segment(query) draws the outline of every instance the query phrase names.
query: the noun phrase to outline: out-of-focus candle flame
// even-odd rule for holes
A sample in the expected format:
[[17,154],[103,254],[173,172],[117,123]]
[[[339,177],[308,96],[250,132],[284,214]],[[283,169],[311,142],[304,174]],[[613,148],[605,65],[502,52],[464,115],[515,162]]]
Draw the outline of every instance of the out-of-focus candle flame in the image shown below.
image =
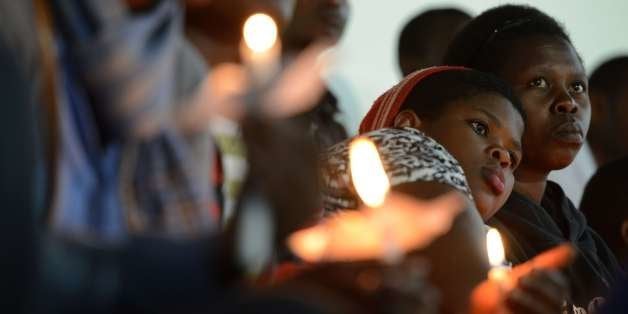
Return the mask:
[[272,48],[275,44],[277,40],[277,25],[271,17],[262,13],[256,13],[249,17],[244,24],[243,33],[244,40],[247,46],[253,51],[257,53],[262,53]]
[[317,262],[323,259],[329,239],[328,238],[328,232],[324,226],[319,225],[311,228],[295,232],[288,240],[289,245],[297,255],[307,262]]
[[490,228],[486,236],[486,242],[489,261],[490,265],[494,267],[496,266],[500,266],[504,265],[505,261],[505,256],[504,249],[502,241],[500,234],[496,228]]
[[389,190],[390,184],[376,147],[373,142],[365,138],[358,138],[351,143],[350,150],[350,167],[353,184],[359,196],[366,205],[373,208],[381,206],[383,203]]
[[[386,211],[384,212],[378,208],[364,208],[360,210],[352,210],[342,211],[324,219],[315,226],[297,231],[288,237],[288,245],[294,254],[308,262],[341,261],[353,261],[378,259],[390,263],[395,263],[408,252],[422,248],[428,245],[435,239],[449,230],[457,214],[463,210],[461,196],[454,194],[444,196],[429,202],[424,202],[407,195],[391,193],[386,199]],[[382,216],[389,217],[383,221]]]

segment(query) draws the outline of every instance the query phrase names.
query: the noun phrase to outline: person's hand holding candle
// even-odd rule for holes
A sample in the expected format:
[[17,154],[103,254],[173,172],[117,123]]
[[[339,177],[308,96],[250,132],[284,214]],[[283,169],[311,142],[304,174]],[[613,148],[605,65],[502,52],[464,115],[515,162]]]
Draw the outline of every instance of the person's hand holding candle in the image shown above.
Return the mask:
[[539,255],[526,263],[516,266],[509,272],[502,272],[498,275],[492,274],[489,279],[478,285],[471,295],[471,314],[517,313],[533,313],[537,314],[552,313],[561,313],[561,309],[568,292],[568,286],[566,280],[559,270],[572,262],[575,252],[571,245],[563,244]]

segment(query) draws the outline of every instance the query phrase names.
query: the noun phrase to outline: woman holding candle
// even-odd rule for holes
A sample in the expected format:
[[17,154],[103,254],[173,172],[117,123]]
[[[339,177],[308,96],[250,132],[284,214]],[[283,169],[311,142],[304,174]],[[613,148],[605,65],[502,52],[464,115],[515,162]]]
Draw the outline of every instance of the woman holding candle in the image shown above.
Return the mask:
[[573,243],[581,253],[573,266],[568,269],[567,273],[572,289],[571,298],[580,311],[592,311],[606,293],[620,272],[615,258],[601,238],[589,228],[584,217],[565,195],[560,186],[546,179],[551,171],[566,167],[572,162],[583,143],[589,124],[591,110],[587,90],[587,79],[582,62],[565,31],[554,19],[531,7],[508,5],[492,9],[475,18],[460,32],[450,47],[445,60],[447,64],[462,65],[493,73],[509,82],[522,102],[528,118],[523,139],[524,158],[516,173],[514,191],[504,206],[489,223],[499,228],[506,241],[507,257],[514,263],[524,262],[548,248],[567,241]]
[[[514,183],[513,173],[521,157],[519,142],[523,133],[523,113],[519,102],[508,86],[490,75],[460,67],[435,67],[412,73],[395,86],[378,98],[361,124],[360,132],[376,144],[393,189],[421,198],[431,198],[453,190],[467,196],[468,208],[477,208],[483,219],[488,219],[503,205],[511,191]],[[457,220],[449,233],[423,252],[433,262],[430,278],[443,294],[445,311],[458,312],[467,310],[466,299],[473,288],[486,277],[488,269],[484,247],[484,236],[481,231],[481,218],[472,210],[467,210]],[[540,271],[527,277],[524,285],[519,285],[509,296],[511,307],[534,313],[550,313],[559,311],[565,289],[561,275],[555,272]],[[324,159],[324,200],[327,211],[357,207],[358,203],[348,169],[348,145],[350,141],[345,141],[330,148]],[[529,302],[533,295],[540,295],[544,301]],[[465,262],[459,262],[456,257],[463,257]],[[452,258],[452,247],[456,253]]]

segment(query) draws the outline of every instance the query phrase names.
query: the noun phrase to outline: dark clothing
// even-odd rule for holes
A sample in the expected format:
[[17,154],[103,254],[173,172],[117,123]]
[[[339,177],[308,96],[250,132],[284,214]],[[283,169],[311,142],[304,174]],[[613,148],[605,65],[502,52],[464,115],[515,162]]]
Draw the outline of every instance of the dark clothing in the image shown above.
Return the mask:
[[310,131],[321,152],[331,146],[348,138],[347,132],[343,126],[336,119],[336,115],[340,113],[337,103],[337,99],[328,89],[323,95],[316,106],[309,111],[297,117],[297,119],[304,119],[309,125]]
[[585,217],[575,207],[556,183],[548,181],[545,193],[540,206],[518,193],[514,192],[502,208],[488,223],[500,231],[504,240],[508,259],[515,264],[524,262],[544,251],[564,242],[568,241],[573,244],[579,253],[574,263],[564,271],[569,281],[572,291],[571,295],[573,303],[577,306],[587,309],[591,300],[597,297],[607,297],[610,288],[621,274],[620,268],[614,256],[601,238],[587,224]]
[[27,313],[26,305],[34,268],[36,238],[34,227],[35,192],[33,188],[36,180],[34,167],[36,156],[36,122],[33,112],[33,105],[28,94],[28,83],[18,67],[17,58],[7,46],[4,38],[0,38],[0,96],[3,103],[0,107],[0,146],[2,150],[0,157],[0,199],[2,219],[0,219],[0,245],[3,253],[0,262],[0,307],[4,313]]
[[628,313],[628,298],[625,297],[628,296],[628,277],[624,276],[619,283],[615,288],[609,300],[603,307],[602,313],[607,314],[613,314]]

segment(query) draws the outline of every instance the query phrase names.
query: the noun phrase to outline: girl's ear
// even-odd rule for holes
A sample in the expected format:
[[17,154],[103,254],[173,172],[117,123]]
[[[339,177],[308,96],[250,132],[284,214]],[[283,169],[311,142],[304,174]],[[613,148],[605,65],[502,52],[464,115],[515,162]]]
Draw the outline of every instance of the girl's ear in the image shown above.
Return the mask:
[[417,129],[419,129],[421,125],[421,121],[414,111],[406,109],[398,113],[394,121],[394,127],[398,128],[405,127],[409,127]]

